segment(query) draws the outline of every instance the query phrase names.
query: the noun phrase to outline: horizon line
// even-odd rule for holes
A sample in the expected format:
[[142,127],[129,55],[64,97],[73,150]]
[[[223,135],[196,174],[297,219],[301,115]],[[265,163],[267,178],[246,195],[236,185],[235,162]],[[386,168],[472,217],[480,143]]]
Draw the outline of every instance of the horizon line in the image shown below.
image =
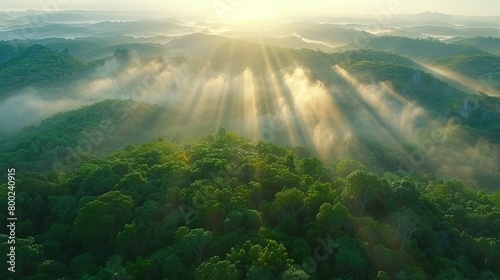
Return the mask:
[[[201,13],[196,13],[184,11],[154,10],[123,10],[101,9],[70,9],[52,10],[48,11],[41,9],[34,9],[12,10],[1,10],[0,8],[0,13],[20,13],[39,12],[50,13],[73,12],[109,12],[122,13],[126,12],[129,13],[131,12],[164,14],[163,13],[177,14],[181,15],[190,16],[198,15]],[[290,13],[285,15],[277,16],[279,18],[294,17],[299,16],[303,17],[314,16],[321,16],[325,17],[334,16],[373,16],[372,14],[362,13],[332,13],[326,14],[318,12],[312,12],[306,14],[294,13]],[[472,15],[454,14],[450,14],[441,12],[429,11],[415,13],[404,13],[392,14],[392,16],[411,16],[428,14],[449,16],[468,17],[479,17],[483,18],[500,17],[500,14],[494,15]]]

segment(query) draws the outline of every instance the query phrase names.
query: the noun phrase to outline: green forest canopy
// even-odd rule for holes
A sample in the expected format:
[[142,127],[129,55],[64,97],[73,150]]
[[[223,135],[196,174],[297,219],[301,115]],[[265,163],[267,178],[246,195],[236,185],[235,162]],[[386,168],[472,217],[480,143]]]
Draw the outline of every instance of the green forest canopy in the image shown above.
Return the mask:
[[[17,179],[17,277],[24,279],[163,279],[498,279],[500,271],[500,192],[491,195],[475,191],[454,180],[427,181],[408,178],[397,180],[381,177],[366,170],[362,164],[350,160],[340,161],[335,171],[328,169],[316,158],[298,156],[286,148],[259,141],[253,142],[220,128],[219,133],[176,145],[163,139],[139,146],[131,145],[103,159],[86,160],[79,168],[71,171],[56,170],[48,174],[33,173]],[[2,206],[7,204],[7,187],[1,186]],[[6,236],[2,236],[0,248],[4,253],[7,247]],[[3,271],[0,277],[6,279],[8,275]]]

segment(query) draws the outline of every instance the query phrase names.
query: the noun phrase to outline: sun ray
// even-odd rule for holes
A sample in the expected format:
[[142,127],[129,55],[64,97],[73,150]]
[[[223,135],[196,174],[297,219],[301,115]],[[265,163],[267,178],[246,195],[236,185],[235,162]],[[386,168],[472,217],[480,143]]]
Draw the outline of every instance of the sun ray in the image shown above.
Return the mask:
[[293,100],[293,107],[299,121],[309,140],[313,145],[318,155],[324,160],[328,160],[334,150],[347,146],[354,136],[352,133],[345,129],[347,123],[340,109],[328,90],[320,81],[311,82],[305,73],[304,69],[297,67],[293,73],[285,76],[284,81],[291,93]]
[[[356,77],[340,66],[336,66],[332,69],[352,86],[355,92],[357,92],[360,99],[356,101],[364,108],[359,114],[360,114],[366,126],[378,127],[377,132],[380,136],[388,142],[385,144],[392,146],[398,154],[405,158],[409,156],[408,152],[400,143],[401,140],[411,141],[407,134],[401,133],[401,119],[401,115],[391,109],[403,110],[409,106],[414,106],[407,104],[401,107],[402,104],[396,108],[389,108],[380,97],[381,88],[362,84]],[[405,121],[410,123],[414,120],[406,118]]]
[[480,91],[491,96],[500,96],[500,91],[498,90],[487,81],[469,77],[465,75],[456,72],[452,70],[448,69],[441,68],[424,63],[419,63],[420,66],[434,75],[438,78],[448,82],[453,85],[455,85],[462,89],[466,89],[466,92],[475,94]]
[[[287,116],[283,116],[283,108],[288,107],[288,103],[284,98],[284,93],[279,81],[278,80],[271,61],[270,55],[268,52],[269,48],[263,44],[262,38],[260,35],[257,40],[260,40],[259,49],[265,65],[264,65],[259,77],[262,84],[260,88],[262,92],[260,96],[262,99],[261,104],[264,105],[264,111],[268,117],[264,122],[266,122],[261,133],[265,136],[273,138],[272,135],[281,133],[281,130],[285,130],[288,135],[289,142],[294,146],[298,142],[296,134],[293,131],[293,126],[286,123],[288,120]],[[272,58],[276,58],[275,54]]]
[[243,129],[246,134],[255,136],[258,135],[259,130],[258,115],[256,92],[255,82],[253,73],[250,69],[246,69],[243,74],[243,84],[244,88],[243,91],[243,96],[241,104],[243,105]]

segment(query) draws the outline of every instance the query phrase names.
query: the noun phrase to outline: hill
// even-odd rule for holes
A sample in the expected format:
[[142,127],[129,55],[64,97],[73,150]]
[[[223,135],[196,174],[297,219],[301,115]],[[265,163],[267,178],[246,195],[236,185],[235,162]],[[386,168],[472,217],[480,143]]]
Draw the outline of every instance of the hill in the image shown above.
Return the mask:
[[[88,63],[97,60],[112,56],[115,50],[119,48],[126,48],[146,56],[159,56],[166,53],[167,48],[161,45],[172,40],[173,38],[159,36],[148,38],[134,38],[130,36],[113,36],[109,37],[88,37],[71,39],[57,38],[49,38],[34,40],[14,40],[10,41],[5,45],[20,46],[41,45],[54,51],[61,52],[66,52],[77,59]],[[3,60],[0,56],[0,62]]]
[[0,211],[0,218],[8,222],[0,234],[0,261],[15,267],[16,273],[0,270],[0,279],[57,280],[144,279],[215,280],[305,280],[500,279],[500,57],[494,53],[496,41],[492,38],[463,39],[474,34],[498,34],[500,17],[462,17],[428,12],[416,15],[397,15],[395,3],[370,15],[322,16],[239,22],[230,19],[259,11],[227,1],[234,10],[219,22],[203,21],[203,14],[186,22],[165,16],[169,12],[71,11],[0,12],[0,37],[11,41],[0,41],[0,167],[5,177],[0,183],[0,202],[9,211]]
[[82,62],[75,59],[71,56],[67,54],[54,51],[40,45],[35,45],[26,48],[20,47],[17,51],[11,46],[1,43],[2,53],[2,63],[0,63],[0,75],[2,78],[0,81],[0,98],[5,98],[15,91],[29,86],[46,87],[54,85],[82,75],[86,69],[86,65]]
[[245,40],[255,43],[260,44],[266,45],[277,46],[286,48],[290,48],[301,49],[303,48],[328,52],[332,51],[332,48],[328,47],[325,45],[317,43],[309,43],[298,37],[292,36],[281,38],[246,38]]
[[500,37],[500,29],[491,27],[452,27],[429,25],[418,26],[406,27],[405,30],[412,32],[417,32],[428,36],[437,37],[443,37],[443,38],[460,36],[465,37],[473,38],[479,36],[487,36]]
[[174,39],[166,44],[165,45],[170,51],[178,54],[183,56],[196,55],[206,55],[211,53],[215,49],[226,42],[232,39],[220,36],[212,35],[208,35],[201,33],[195,33],[187,35]]
[[[360,161],[379,172],[393,172],[395,176],[432,173],[438,178],[457,177],[470,185],[486,190],[496,190],[499,176],[497,151],[500,111],[498,98],[478,94],[472,95],[438,79],[430,73],[420,70],[419,65],[404,57],[380,51],[364,50],[330,54],[319,51],[262,46],[239,40],[231,40],[218,47],[208,55],[178,61],[166,59],[144,60],[135,56],[132,64],[117,64],[113,73],[105,72],[90,82],[99,85],[104,78],[107,86],[94,93],[102,98],[132,98],[165,106],[175,119],[161,118],[155,123],[151,123],[152,131],[169,136],[173,135],[193,137],[212,132],[223,126],[249,137],[262,138],[277,144],[308,147],[330,167],[339,160],[349,157]],[[416,152],[423,157],[417,162],[413,158]],[[436,138],[436,132],[442,132],[443,138]],[[441,158],[450,158],[445,164]]]
[[[95,34],[94,31],[86,27],[82,27],[77,25],[52,23],[42,24],[37,26],[30,21],[23,21],[22,24],[12,26],[10,29],[4,31],[0,31],[0,35],[3,39],[12,40],[39,39],[56,37],[61,38],[73,38],[78,37],[89,36]],[[30,18],[34,18],[31,15]]]
[[0,161],[3,168],[13,164],[19,170],[43,172],[48,172],[58,167],[63,168],[72,168],[74,164],[79,165],[80,158],[75,164],[72,157],[81,154],[82,157],[103,155],[132,143],[151,140],[151,134],[155,135],[154,131],[160,119],[163,122],[171,118],[164,108],[148,104],[129,101],[108,100],[67,112],[60,113],[44,120],[38,125],[30,126],[3,140],[0,144]]
[[[31,174],[18,177],[16,181],[16,216],[23,219],[16,226],[16,256],[25,256],[16,260],[16,273],[24,279],[56,277],[60,279],[101,279],[141,277],[145,279],[278,279],[328,279],[341,277],[355,279],[383,279],[409,277],[416,279],[498,279],[500,255],[500,196],[473,191],[455,180],[419,181],[410,179],[392,180],[367,171],[360,163],[348,160],[338,164],[335,171],[326,168],[315,158],[300,156],[285,148],[260,141],[253,142],[221,129],[218,133],[177,145],[164,140],[138,146],[130,145],[106,158],[84,160],[82,166],[70,172],[58,171],[47,174]],[[0,248],[7,253],[10,247],[6,234],[0,237]],[[7,204],[8,185],[2,184],[0,199]],[[6,263],[8,255],[2,254],[0,260]],[[1,277],[6,278],[8,272],[2,270]],[[6,219],[6,213],[1,213],[0,218]]]
[[370,33],[363,31],[359,31],[354,29],[350,29],[334,26],[329,27],[327,25],[321,28],[303,28],[297,30],[297,35],[301,38],[307,42],[320,43],[332,48],[350,44],[357,41],[358,38],[372,38],[377,37]]
[[390,52],[418,60],[433,58],[444,57],[456,55],[466,55],[485,54],[485,52],[476,47],[463,45],[443,43],[437,40],[427,39],[412,39],[404,37],[393,37],[389,36],[387,37],[382,37],[366,39],[361,42],[349,45],[341,49],[346,49],[369,48],[377,50]]
[[500,96],[500,83],[498,82],[500,78],[500,56],[488,54],[476,55],[469,55],[463,54],[444,58],[436,58],[425,61],[428,64],[433,65],[450,72],[450,77],[455,73],[463,76],[454,77],[454,79],[466,86],[468,85],[473,87],[472,91],[476,90],[493,96]]
[[453,41],[453,43],[467,45],[476,47],[486,52],[488,52],[496,55],[500,55],[500,38],[494,37],[476,37],[474,38],[464,38],[458,39]]

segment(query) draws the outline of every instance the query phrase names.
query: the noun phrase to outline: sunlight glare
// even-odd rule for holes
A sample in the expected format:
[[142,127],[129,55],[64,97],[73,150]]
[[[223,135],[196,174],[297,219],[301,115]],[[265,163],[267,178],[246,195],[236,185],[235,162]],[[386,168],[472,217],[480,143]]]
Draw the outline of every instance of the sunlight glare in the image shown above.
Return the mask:
[[500,96],[500,91],[496,90],[494,86],[488,82],[483,80],[479,82],[477,78],[474,78],[461,74],[451,70],[432,66],[424,63],[419,63],[422,67],[437,77],[444,80],[449,82],[454,85],[458,85],[458,87],[466,89],[468,93],[476,94],[479,91],[483,92],[488,95],[493,96]]
[[260,21],[264,21],[276,19],[279,15],[277,5],[271,1],[258,0],[250,1],[234,0],[231,4],[223,3],[219,1],[215,1],[214,6],[219,12],[221,16],[223,21],[227,22],[236,23],[244,23],[251,24]]
[[288,87],[292,95],[294,108],[301,125],[314,146],[317,153],[325,160],[330,157],[333,150],[340,147],[347,148],[348,144],[346,141],[352,141],[353,134],[343,130],[346,122],[339,107],[326,88],[320,81],[311,82],[306,75],[305,70],[299,67],[294,70],[293,74],[289,74],[284,77],[284,82]]

